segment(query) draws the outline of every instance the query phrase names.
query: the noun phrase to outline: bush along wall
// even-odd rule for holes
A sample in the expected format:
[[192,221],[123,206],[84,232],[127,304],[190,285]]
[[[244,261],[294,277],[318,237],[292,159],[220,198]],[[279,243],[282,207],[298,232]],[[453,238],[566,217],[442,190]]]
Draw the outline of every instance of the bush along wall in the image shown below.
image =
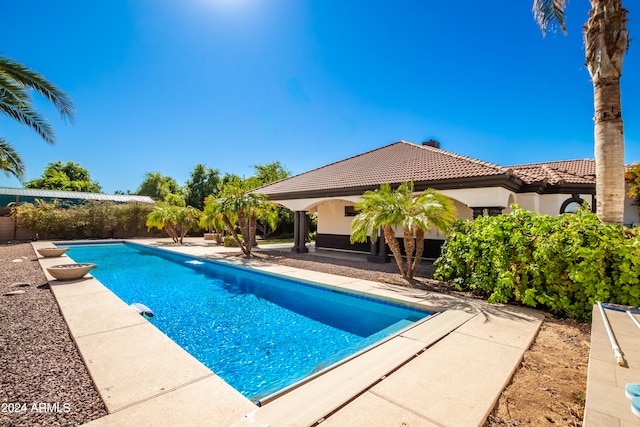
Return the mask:
[[146,218],[153,208],[152,204],[135,202],[122,204],[92,201],[84,204],[67,207],[62,206],[56,203],[47,203],[37,200],[35,204],[25,203],[11,208],[12,216],[18,220],[18,227],[31,230],[31,235],[35,236],[37,232],[40,239],[74,239],[97,238],[122,238],[144,236],[150,235],[146,226]]
[[552,217],[520,209],[517,205],[512,205],[510,213],[492,217],[479,217],[473,221],[463,220],[457,222],[443,247],[441,256],[436,260],[434,278],[451,282],[460,290],[466,290],[487,298],[489,302],[518,303],[545,310],[555,315],[586,321],[590,320],[593,304],[597,301],[635,306],[640,305],[640,239],[634,230],[619,225],[600,222],[592,212],[584,208],[575,213]]

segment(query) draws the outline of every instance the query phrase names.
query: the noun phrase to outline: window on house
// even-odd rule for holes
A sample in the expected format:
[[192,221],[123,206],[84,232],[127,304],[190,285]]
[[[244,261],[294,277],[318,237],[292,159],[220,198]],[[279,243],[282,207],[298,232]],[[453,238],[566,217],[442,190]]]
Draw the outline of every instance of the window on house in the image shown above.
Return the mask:
[[571,197],[571,198],[564,201],[560,209],[560,214],[567,213],[576,213],[579,208],[583,205],[584,201],[583,199],[576,195]]
[[356,216],[360,211],[355,209],[355,207],[353,206],[345,206],[345,216],[349,217],[350,216]]

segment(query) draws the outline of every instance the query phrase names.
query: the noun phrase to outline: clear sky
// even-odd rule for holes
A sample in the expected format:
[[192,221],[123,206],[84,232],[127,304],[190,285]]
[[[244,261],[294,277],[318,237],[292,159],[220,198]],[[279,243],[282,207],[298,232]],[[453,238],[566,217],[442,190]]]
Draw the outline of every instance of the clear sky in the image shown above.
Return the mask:
[[[432,138],[439,140],[443,149],[502,165],[593,157],[593,92],[584,57],[581,27],[588,17],[588,0],[572,0],[568,6],[568,35],[550,34],[544,39],[532,17],[532,0],[458,1],[391,0],[75,0],[56,1],[22,0],[3,3],[0,52],[43,74],[72,96],[77,109],[76,125],[66,124],[46,101],[36,96],[35,105],[56,128],[58,143],[50,147],[32,131],[4,116],[0,117],[0,134],[12,143],[27,164],[26,180],[39,177],[48,163],[57,161],[81,163],[106,192],[137,190],[146,172],[160,172],[184,184],[196,164],[247,177],[253,174],[253,166],[277,161],[296,174],[403,139],[417,143]],[[640,8],[628,1],[632,43],[625,60],[621,82],[627,163],[640,160],[640,49],[638,42]],[[0,186],[21,187],[19,181],[0,174]]]

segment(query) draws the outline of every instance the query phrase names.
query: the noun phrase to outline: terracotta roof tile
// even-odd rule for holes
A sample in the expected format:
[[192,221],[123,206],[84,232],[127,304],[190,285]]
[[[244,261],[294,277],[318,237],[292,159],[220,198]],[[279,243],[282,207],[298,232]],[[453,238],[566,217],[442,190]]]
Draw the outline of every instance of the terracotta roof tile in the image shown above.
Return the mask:
[[493,164],[429,146],[424,146],[404,141],[401,141],[324,166],[260,188],[257,192],[265,194],[276,194],[305,192],[321,190],[333,190],[360,187],[377,186],[383,183],[395,184],[412,180],[417,181],[432,181],[465,178],[506,175],[510,173],[509,169]]
[[505,167],[429,146],[425,146],[403,141],[398,142],[336,162],[321,167],[259,188],[256,192],[269,195],[299,194],[327,191],[333,192],[353,188],[374,188],[383,183],[397,184],[412,180],[416,182],[429,182],[489,177],[514,176],[526,184],[544,182],[551,185],[574,184],[595,184],[595,162],[591,159],[548,162]]
[[582,159],[580,160],[572,160],[548,162],[541,163],[512,166],[513,172],[524,182],[528,184],[543,181],[553,185],[568,184],[591,184],[595,183],[595,161],[592,159]]

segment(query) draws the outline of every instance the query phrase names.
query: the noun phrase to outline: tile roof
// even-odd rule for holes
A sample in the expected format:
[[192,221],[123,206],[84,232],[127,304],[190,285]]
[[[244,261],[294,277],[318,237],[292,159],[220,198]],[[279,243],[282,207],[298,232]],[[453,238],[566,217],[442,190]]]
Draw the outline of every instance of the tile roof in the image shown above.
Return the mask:
[[404,141],[399,141],[394,143],[261,187],[255,192],[278,197],[304,197],[321,192],[348,194],[350,189],[376,188],[383,183],[397,184],[412,180],[417,184],[423,182],[438,188],[435,183],[455,182],[458,189],[467,186],[478,186],[478,179],[489,178],[503,178],[511,183],[518,182],[517,186],[542,183],[554,186],[582,184],[587,185],[595,185],[595,161],[591,159],[558,161],[519,165],[506,167],[461,155],[430,146],[420,145]]
[[260,188],[256,192],[273,195],[278,194],[311,192],[321,190],[332,190],[378,186],[383,183],[395,184],[412,180],[416,182],[482,177],[511,175],[511,169],[429,146],[424,146],[404,141],[400,141],[395,143],[336,162],[277,182]]
[[511,166],[511,170],[526,184],[530,184],[538,182],[545,182],[552,185],[573,184],[595,184],[595,160],[591,159],[583,159],[579,160],[568,160]]

